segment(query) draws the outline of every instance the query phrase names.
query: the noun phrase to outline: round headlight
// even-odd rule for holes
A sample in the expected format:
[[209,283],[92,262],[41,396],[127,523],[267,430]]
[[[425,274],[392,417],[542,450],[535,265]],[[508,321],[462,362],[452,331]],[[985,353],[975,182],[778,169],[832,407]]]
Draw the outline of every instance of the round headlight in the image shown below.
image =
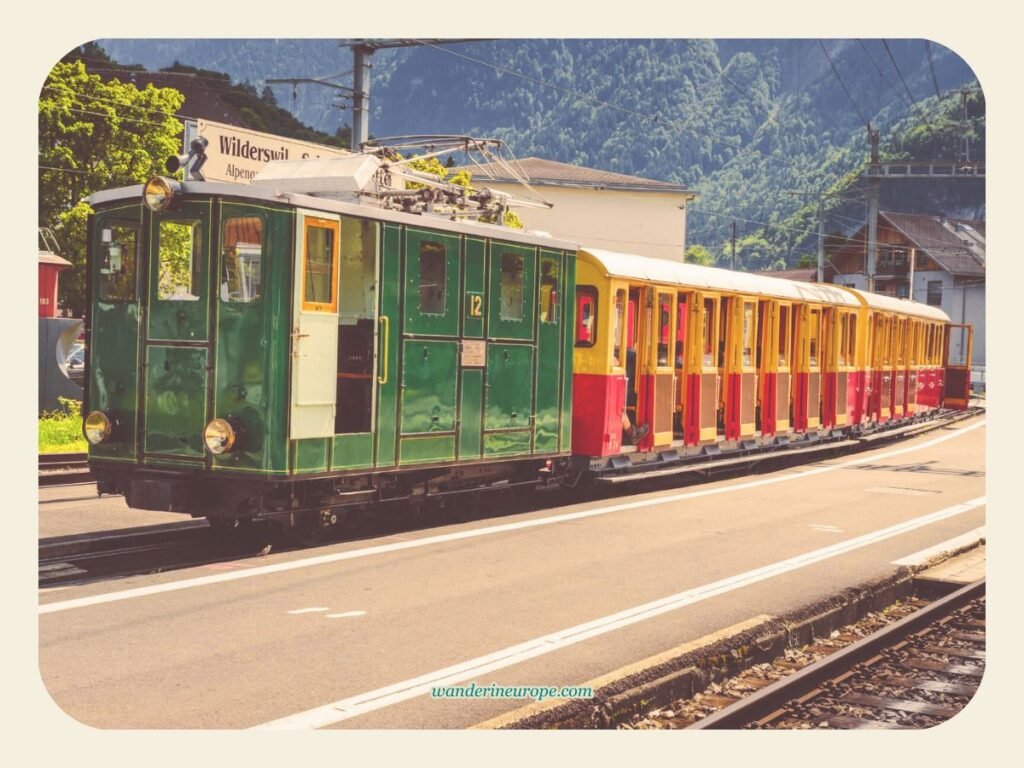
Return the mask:
[[222,454],[228,451],[233,447],[236,437],[234,430],[228,421],[219,418],[211,421],[206,427],[204,431],[204,441],[207,448],[211,453],[217,455]]
[[160,176],[155,176],[148,180],[144,186],[143,195],[145,205],[155,212],[163,211],[169,207],[174,198],[180,191],[180,185],[175,180]]
[[85,436],[89,443],[96,445],[106,439],[111,433],[112,426],[109,418],[103,413],[99,411],[93,411],[86,416],[83,425],[83,431]]

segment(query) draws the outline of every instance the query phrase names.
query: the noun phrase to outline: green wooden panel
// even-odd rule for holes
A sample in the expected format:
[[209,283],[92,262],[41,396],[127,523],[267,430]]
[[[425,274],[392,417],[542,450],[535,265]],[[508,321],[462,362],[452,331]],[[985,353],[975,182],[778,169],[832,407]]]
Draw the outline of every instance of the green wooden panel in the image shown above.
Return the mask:
[[522,430],[518,431],[492,432],[484,434],[484,455],[489,457],[499,455],[518,455],[529,454],[531,450],[531,430]]
[[537,379],[535,407],[535,453],[557,452],[559,445],[560,410],[562,393],[561,383],[562,367],[562,323],[561,319],[562,287],[562,260],[559,254],[544,250],[541,257],[538,323],[538,345],[536,375]]
[[455,430],[456,408],[456,389],[458,353],[458,341],[447,341],[406,340],[403,344],[402,371],[401,430],[403,435],[437,432],[450,432]]
[[376,466],[381,467],[394,466],[396,462],[398,389],[399,377],[400,323],[399,291],[400,283],[400,228],[395,225],[384,225],[380,259],[379,302],[379,317],[388,319],[380,322],[380,354],[384,355],[386,345],[387,357],[379,362],[378,368],[381,377],[387,376],[383,384],[378,383]]
[[206,348],[184,347],[171,347],[152,345],[147,348],[145,394],[145,453],[203,458],[205,449],[202,435],[206,424],[207,352]]
[[98,445],[89,447],[90,456],[135,461],[137,448],[139,341],[139,298],[137,289],[124,294],[123,300],[101,300],[98,287],[104,265],[105,253],[101,238],[103,229],[115,226],[135,229],[135,274],[125,274],[121,281],[130,286],[139,284],[137,270],[146,263],[140,260],[142,240],[141,234],[142,212],[140,203],[97,213],[92,231],[89,272],[92,288],[92,304],[90,310],[90,340],[88,350],[89,402],[83,405],[83,413],[98,409],[115,421],[111,437]]
[[455,438],[452,434],[433,437],[428,436],[416,437],[402,437],[400,445],[400,462],[402,466],[412,464],[447,461],[453,460],[455,455]]
[[535,249],[493,241],[490,245],[489,270],[488,320],[487,335],[493,339],[532,339],[534,331],[535,285],[536,258]]
[[465,243],[463,307],[463,336],[469,338],[483,338],[484,327],[486,300],[485,283],[485,241],[467,237]]
[[572,381],[575,319],[575,303],[572,298],[575,294],[575,278],[576,260],[575,253],[563,252],[563,260],[561,306],[562,310],[562,366],[563,376],[562,380],[560,452],[567,452],[571,450]]
[[[460,284],[460,242],[458,237],[427,231],[407,229],[405,233],[405,283],[403,332],[410,334],[455,336],[459,331]],[[433,253],[443,253],[443,281],[439,272],[427,273],[426,266],[428,255]]]
[[[208,339],[210,295],[211,230],[211,202],[183,202],[178,209],[152,215],[149,233],[149,257],[148,315],[147,338],[154,340],[201,341]],[[181,296],[177,292],[161,294],[160,272],[161,268],[160,246],[162,233],[168,234],[164,247],[166,253],[175,253],[183,258],[181,277],[189,286],[181,285]],[[173,224],[184,224],[198,222],[198,229],[194,242],[187,242],[179,237],[182,230]],[[186,253],[192,249],[191,261]]]
[[292,449],[292,470],[297,474],[326,471],[328,464],[328,449],[331,438],[311,438],[291,441]]
[[[213,469],[284,471],[288,469],[287,440],[285,429],[287,409],[287,367],[289,359],[287,324],[290,293],[293,213],[289,210],[224,202],[221,207],[220,225],[235,217],[257,218],[261,224],[262,251],[260,263],[259,298],[250,302],[226,301],[223,291],[218,291],[215,325],[216,361],[214,376],[214,411],[210,418],[227,418],[238,429],[239,439],[233,451],[212,458]],[[225,272],[223,241],[218,240],[217,283],[223,283]]]
[[461,374],[460,401],[460,418],[458,456],[460,460],[466,459],[479,458],[481,453],[482,407],[483,383],[483,370],[475,369],[464,369]]
[[373,467],[373,433],[355,433],[357,434],[336,435],[334,439],[332,469],[352,469]]
[[489,343],[487,352],[485,420],[485,431],[500,429],[529,428],[533,396],[533,347],[525,344],[507,344]]

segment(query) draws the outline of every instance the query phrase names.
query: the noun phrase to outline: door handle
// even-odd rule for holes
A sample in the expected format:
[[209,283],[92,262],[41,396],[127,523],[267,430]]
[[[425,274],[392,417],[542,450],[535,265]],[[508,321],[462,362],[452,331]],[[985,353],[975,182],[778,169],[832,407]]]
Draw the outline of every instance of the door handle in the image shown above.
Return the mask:
[[385,314],[379,317],[379,321],[383,326],[382,334],[383,336],[383,351],[382,355],[383,363],[383,373],[378,376],[378,385],[386,384],[388,380],[388,361],[389,339],[389,319]]

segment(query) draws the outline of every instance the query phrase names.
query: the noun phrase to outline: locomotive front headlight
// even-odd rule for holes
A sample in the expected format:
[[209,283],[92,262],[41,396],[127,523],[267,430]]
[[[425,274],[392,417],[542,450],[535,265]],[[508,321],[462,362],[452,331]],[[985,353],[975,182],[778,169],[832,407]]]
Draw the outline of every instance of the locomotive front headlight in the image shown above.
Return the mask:
[[88,414],[83,423],[83,433],[90,444],[97,445],[111,435],[112,427],[110,419],[103,413],[99,411],[93,411]]
[[160,176],[155,176],[148,180],[144,186],[143,197],[146,206],[156,213],[167,209],[181,190],[180,184],[175,180]]
[[211,421],[206,427],[204,431],[204,441],[207,448],[213,455],[219,455],[230,451],[234,444],[236,439],[236,434],[230,423],[223,419],[218,418]]

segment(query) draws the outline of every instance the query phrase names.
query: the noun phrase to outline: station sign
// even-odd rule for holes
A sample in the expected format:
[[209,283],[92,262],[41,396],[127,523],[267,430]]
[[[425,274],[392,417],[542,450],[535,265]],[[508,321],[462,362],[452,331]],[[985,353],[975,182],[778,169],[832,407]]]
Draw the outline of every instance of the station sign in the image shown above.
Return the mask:
[[184,151],[188,152],[191,141],[198,137],[206,138],[208,143],[206,150],[207,160],[202,169],[202,176],[208,180],[247,184],[269,161],[348,156],[350,152],[340,148],[296,140],[205,120],[186,120],[184,136]]

